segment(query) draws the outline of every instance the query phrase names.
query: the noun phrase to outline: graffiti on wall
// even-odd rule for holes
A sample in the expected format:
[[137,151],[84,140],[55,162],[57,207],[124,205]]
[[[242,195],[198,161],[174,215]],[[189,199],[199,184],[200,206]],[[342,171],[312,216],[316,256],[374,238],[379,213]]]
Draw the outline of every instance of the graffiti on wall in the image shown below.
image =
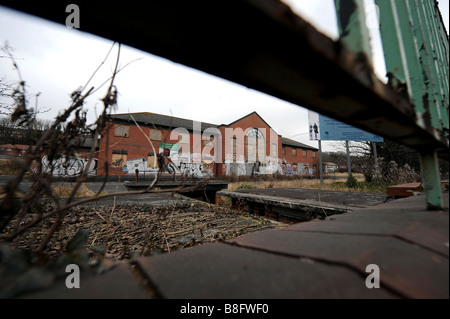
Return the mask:
[[199,177],[201,178],[213,176],[214,161],[213,158],[205,157],[201,160],[201,154],[183,153],[180,154],[171,152],[169,156],[160,156],[160,160],[155,161],[155,157],[151,156],[144,158],[128,159],[123,169],[128,174],[143,174],[159,172],[164,173],[173,174],[181,176]]
[[265,175],[269,175],[274,174],[281,173],[281,160],[277,158],[273,157],[267,156],[265,162],[251,162],[245,161],[244,156],[238,156],[230,154],[227,154],[224,163],[224,169],[223,174],[231,176],[244,176]]
[[[42,170],[47,173],[51,173],[53,176],[66,177],[72,177],[79,176],[84,171],[87,166],[89,161],[85,158],[73,157],[70,158],[63,156],[50,162],[46,156],[44,156],[41,161],[42,165]],[[98,160],[93,158],[89,166],[87,173],[88,176],[96,176],[97,170]]]
[[281,174],[284,175],[295,175],[308,176],[312,176],[314,173],[314,169],[309,168],[309,164],[307,163],[290,163],[284,160],[281,164]]
[[308,163],[290,163],[279,158],[271,157],[267,156],[265,162],[251,162],[245,161],[243,156],[240,157],[232,156],[228,154],[224,162],[223,174],[231,176],[243,176],[266,175],[274,175],[278,174],[283,175],[289,175],[312,176],[314,173],[314,169],[310,168]]

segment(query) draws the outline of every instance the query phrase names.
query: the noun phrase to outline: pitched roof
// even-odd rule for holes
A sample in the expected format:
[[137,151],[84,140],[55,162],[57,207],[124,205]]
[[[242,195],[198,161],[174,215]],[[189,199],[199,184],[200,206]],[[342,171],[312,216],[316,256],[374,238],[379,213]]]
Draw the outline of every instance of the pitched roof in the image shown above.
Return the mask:
[[[111,118],[130,122],[134,123],[133,117],[138,123],[153,126],[163,126],[173,128],[181,127],[185,128],[189,130],[193,130],[193,120],[164,115],[155,113],[147,112],[142,112],[138,113],[131,113],[117,114],[111,115]],[[216,124],[201,122],[201,131],[211,127],[213,128],[217,128]]]
[[252,112],[232,122],[228,124],[222,124],[219,126],[230,126],[242,120],[243,119],[248,117],[254,114],[260,118],[267,126],[273,130],[273,129],[259,114],[255,111]]
[[291,139],[282,137],[282,145],[288,145],[286,146],[296,147],[304,149],[308,149],[316,151],[318,151],[318,149],[314,147],[298,142]]

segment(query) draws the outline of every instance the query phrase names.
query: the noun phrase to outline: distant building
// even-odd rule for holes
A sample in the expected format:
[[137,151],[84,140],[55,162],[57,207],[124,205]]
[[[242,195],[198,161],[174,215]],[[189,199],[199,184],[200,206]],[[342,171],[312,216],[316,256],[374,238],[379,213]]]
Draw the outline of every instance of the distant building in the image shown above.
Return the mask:
[[29,146],[28,145],[24,145],[16,144],[18,145],[10,144],[2,144],[4,145],[0,145],[0,157],[7,158],[19,157],[23,157],[24,153],[28,150]]
[[191,120],[147,112],[111,115],[111,119],[107,133],[100,140],[98,155],[97,175],[120,175],[151,174],[157,171],[164,175],[186,175],[198,177],[211,176],[251,176],[267,174],[317,176],[318,152],[316,148],[282,137],[273,130],[255,111],[229,124],[220,124],[202,123]]
[[331,162],[325,162],[324,165],[324,169],[326,173],[329,173],[336,172],[339,168],[338,164]]

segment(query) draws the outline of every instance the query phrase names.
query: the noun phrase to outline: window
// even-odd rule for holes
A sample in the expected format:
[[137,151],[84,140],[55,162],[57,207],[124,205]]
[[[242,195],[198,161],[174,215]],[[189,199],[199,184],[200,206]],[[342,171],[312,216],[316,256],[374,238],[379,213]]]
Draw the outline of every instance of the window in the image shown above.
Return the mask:
[[247,130],[245,138],[245,143],[247,154],[247,160],[251,162],[259,162],[265,158],[265,148],[264,135],[259,129],[255,128],[251,128]]
[[278,149],[278,145],[276,143],[272,143],[272,157],[277,157]]
[[303,150],[303,157],[307,157],[307,151],[305,150]]
[[236,159],[237,153],[237,141],[236,137],[233,137],[232,140],[232,154],[234,159]]
[[112,155],[111,166],[114,167],[122,167],[126,166],[127,160],[127,151],[121,150],[113,150]]
[[314,150],[312,153],[312,157],[315,158],[316,158],[316,153]]
[[181,134],[181,132],[178,136],[178,143],[181,144],[189,144],[189,136],[190,138],[189,134]]
[[156,140],[161,141],[162,139],[162,134],[161,130],[151,129],[150,128],[150,132],[149,136],[151,140]]
[[129,126],[125,125],[115,125],[114,130],[114,136],[119,137],[129,137]]
[[211,136],[205,136],[203,141],[203,145],[205,146],[211,143],[214,143],[214,135],[209,135]]
[[156,157],[154,153],[148,153],[147,164],[149,168],[157,168],[159,167],[158,162],[157,155]]
[[285,155],[286,153],[286,148],[284,147],[282,147],[282,154]]
[[297,155],[297,149],[293,148],[292,151],[292,155],[295,156]]

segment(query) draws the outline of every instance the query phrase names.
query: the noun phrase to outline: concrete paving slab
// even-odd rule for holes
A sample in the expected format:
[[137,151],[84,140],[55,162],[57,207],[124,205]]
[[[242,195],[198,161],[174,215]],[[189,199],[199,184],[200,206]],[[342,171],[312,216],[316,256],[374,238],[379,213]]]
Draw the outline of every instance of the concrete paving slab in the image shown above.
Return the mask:
[[387,196],[383,194],[354,193],[313,189],[289,188],[270,188],[268,189],[255,189],[245,190],[223,191],[218,192],[217,195],[222,196],[229,196],[232,200],[233,208],[240,209],[245,208],[249,213],[264,214],[266,217],[279,219],[286,218],[290,220],[305,221],[313,219],[319,216],[324,217],[328,215],[340,214],[383,203],[387,200]]
[[164,298],[182,298],[195,299],[200,298],[233,299],[245,298],[249,299],[258,298],[391,298],[398,297],[385,289],[368,289],[365,285],[365,278],[358,273],[346,267],[317,262],[307,259],[295,258],[217,243],[200,246],[150,258],[142,258],[138,260],[138,265]]
[[142,205],[163,206],[190,203],[190,200],[181,196],[175,194],[173,195],[169,193],[146,193],[142,194],[129,194],[118,196],[114,199],[114,196],[108,197],[94,201],[83,204],[81,206],[113,206],[114,201],[116,205]]
[[269,188],[265,189],[254,189],[219,192],[218,195],[223,194],[237,193],[241,195],[256,195],[273,198],[303,201],[309,201],[318,203],[331,204],[338,206],[346,207],[352,210],[355,208],[363,208],[383,203],[388,197],[384,194],[377,194],[353,192],[334,191],[313,189],[293,188]]
[[57,281],[51,288],[33,293],[29,293],[21,296],[20,299],[143,299],[148,298],[148,294],[136,278],[132,273],[128,263],[120,262],[112,269],[100,275],[85,272],[81,272],[80,277],[80,288],[67,288],[65,284],[65,278]]
[[449,298],[449,268],[448,258],[399,239],[387,236],[355,235],[332,233],[324,233],[272,230],[256,233],[228,241],[241,246],[287,254],[293,256],[304,257],[340,265],[346,265],[358,271],[363,275],[366,274],[366,267],[371,264],[377,264],[380,269],[381,285],[408,298]]
[[[314,220],[307,223],[299,223],[284,229],[287,231],[298,231],[321,232],[349,234],[383,235],[397,237],[434,251],[448,257],[449,255],[448,241],[449,235],[449,222],[448,207],[446,211],[426,211],[426,204],[423,196],[416,196],[408,198],[396,200],[385,204],[375,206],[345,214],[331,216],[323,220]],[[448,206],[448,192],[445,193],[444,198]]]

